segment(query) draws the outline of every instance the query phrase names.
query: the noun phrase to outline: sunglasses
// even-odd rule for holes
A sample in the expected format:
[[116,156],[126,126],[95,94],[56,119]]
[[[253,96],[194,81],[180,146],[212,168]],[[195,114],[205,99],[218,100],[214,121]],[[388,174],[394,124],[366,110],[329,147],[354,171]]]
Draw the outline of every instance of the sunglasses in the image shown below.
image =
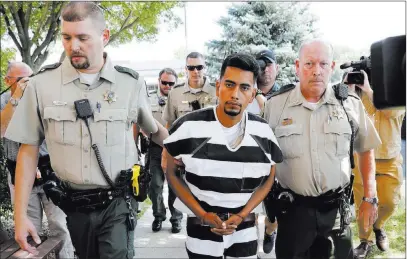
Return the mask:
[[163,81],[161,79],[161,84],[163,85],[174,86],[175,84],[175,82]]
[[198,65],[196,66],[186,66],[189,71],[194,71],[196,68],[199,72],[200,71],[204,68],[204,65]]

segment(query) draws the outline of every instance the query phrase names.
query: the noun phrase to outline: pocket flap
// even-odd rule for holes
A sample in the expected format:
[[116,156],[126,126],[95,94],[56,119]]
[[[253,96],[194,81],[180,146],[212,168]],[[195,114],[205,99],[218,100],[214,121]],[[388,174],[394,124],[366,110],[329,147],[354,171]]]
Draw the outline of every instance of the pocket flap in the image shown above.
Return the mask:
[[187,112],[192,111],[192,107],[190,105],[186,104],[181,104],[183,105],[178,105],[178,111],[181,112]]
[[151,111],[154,112],[158,112],[159,110],[159,106],[156,104],[152,104],[151,107]]
[[95,122],[102,121],[126,121],[127,119],[127,114],[125,109],[106,109],[100,108],[100,112],[96,110],[94,112],[94,120]]
[[57,121],[70,121],[75,122],[77,118],[75,111],[73,109],[66,107],[51,107],[49,106],[44,108],[44,119],[51,119]]
[[292,135],[302,135],[303,133],[303,128],[301,124],[291,124],[293,125],[279,126],[275,128],[275,133],[276,137],[284,137]]
[[333,121],[332,122],[328,124],[326,121],[324,124],[324,133],[332,133],[340,135],[343,134],[350,134],[352,133],[351,130],[349,123],[344,121],[336,121],[338,122]]

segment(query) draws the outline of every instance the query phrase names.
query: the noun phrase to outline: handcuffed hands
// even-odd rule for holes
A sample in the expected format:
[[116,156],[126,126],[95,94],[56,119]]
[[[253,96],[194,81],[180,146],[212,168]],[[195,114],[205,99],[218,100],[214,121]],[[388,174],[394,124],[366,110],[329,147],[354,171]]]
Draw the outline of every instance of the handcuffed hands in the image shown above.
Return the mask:
[[236,230],[238,226],[243,220],[243,218],[239,216],[235,215],[230,216],[229,219],[223,222],[215,213],[206,213],[204,217],[204,223],[205,223],[212,227],[211,232],[215,233],[215,234],[223,236],[224,235],[228,235],[233,234]]

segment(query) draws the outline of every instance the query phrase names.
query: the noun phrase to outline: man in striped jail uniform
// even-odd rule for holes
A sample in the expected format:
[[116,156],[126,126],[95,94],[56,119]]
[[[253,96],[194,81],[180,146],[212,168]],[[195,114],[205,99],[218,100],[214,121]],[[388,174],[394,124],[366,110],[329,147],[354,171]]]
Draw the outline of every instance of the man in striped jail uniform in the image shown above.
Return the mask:
[[[259,67],[254,58],[246,54],[234,54],[227,57],[222,65],[220,79],[216,83],[216,94],[219,99],[219,104],[215,107],[210,107],[195,111],[181,117],[175,121],[169,131],[170,135],[165,141],[165,147],[170,155],[167,164],[167,178],[177,197],[174,206],[188,214],[186,247],[189,258],[222,258],[226,257],[239,258],[256,258],[257,248],[257,233],[255,225],[255,212],[262,209],[259,205],[269,191],[274,181],[274,164],[282,161],[282,154],[273,132],[265,120],[246,111],[247,105],[252,102],[255,96],[255,90],[253,86],[259,72]],[[175,175],[175,168],[174,159],[182,159],[186,173],[183,181]]]

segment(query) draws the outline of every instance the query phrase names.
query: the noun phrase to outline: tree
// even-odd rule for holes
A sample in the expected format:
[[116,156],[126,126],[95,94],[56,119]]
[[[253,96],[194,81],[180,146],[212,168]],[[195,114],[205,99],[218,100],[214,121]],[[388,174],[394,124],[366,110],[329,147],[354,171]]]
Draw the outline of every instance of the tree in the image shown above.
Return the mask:
[[220,40],[212,40],[205,44],[208,49],[207,59],[208,67],[208,76],[213,79],[218,77],[220,70],[221,63],[226,56],[233,53],[243,51],[253,54],[261,49],[267,48],[272,49],[276,52],[277,58],[280,68],[280,72],[277,79],[281,84],[292,83],[295,78],[294,61],[301,43],[303,40],[317,36],[314,27],[317,18],[309,11],[308,4],[296,2],[242,2],[244,3],[233,4],[228,10],[228,15],[220,19],[218,23],[223,29],[223,33]]
[[[0,74],[1,76],[5,76],[7,72],[8,64],[8,62],[14,60],[15,58],[15,49],[6,46],[5,47],[3,43],[0,49]],[[2,39],[5,34],[6,30],[6,26],[2,23],[0,21],[0,39]],[[4,90],[5,89],[4,80],[0,80],[0,92]]]
[[[39,69],[48,56],[52,46],[59,37],[61,9],[66,2],[48,1],[42,2],[0,2],[0,18],[4,23],[7,29],[7,34],[13,42],[18,51],[21,55],[22,61],[26,63],[35,71]],[[111,38],[109,44],[116,45],[125,43],[133,40],[142,41],[153,41],[158,32],[158,26],[161,19],[172,28],[177,27],[181,22],[180,18],[174,15],[172,11],[175,7],[181,6],[182,4],[175,2],[106,2],[96,2],[104,11],[106,20],[111,33]]]
[[365,56],[369,56],[370,51],[367,49],[354,49],[346,46],[338,45],[333,45],[334,53],[334,59],[336,63],[331,79],[332,84],[333,83],[337,83],[341,81],[342,81],[342,75],[343,75],[345,71],[350,71],[351,69],[342,70],[340,69],[340,65],[346,62],[355,61],[361,60],[360,59],[360,57],[364,55]]

